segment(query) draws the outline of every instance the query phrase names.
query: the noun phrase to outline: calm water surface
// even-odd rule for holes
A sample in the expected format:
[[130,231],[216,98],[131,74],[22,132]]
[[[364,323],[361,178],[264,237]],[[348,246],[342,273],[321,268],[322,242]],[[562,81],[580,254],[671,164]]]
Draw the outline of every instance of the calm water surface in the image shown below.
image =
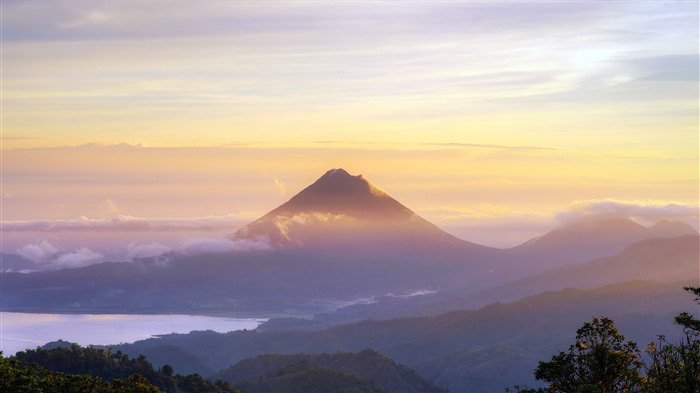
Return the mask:
[[148,338],[154,335],[173,333],[187,333],[194,330],[210,330],[222,332],[256,328],[265,319],[242,319],[217,317],[179,315],[139,315],[107,314],[43,314],[0,312],[0,349],[5,357],[26,349],[34,349],[49,342],[61,339],[83,345],[101,345],[125,343]]

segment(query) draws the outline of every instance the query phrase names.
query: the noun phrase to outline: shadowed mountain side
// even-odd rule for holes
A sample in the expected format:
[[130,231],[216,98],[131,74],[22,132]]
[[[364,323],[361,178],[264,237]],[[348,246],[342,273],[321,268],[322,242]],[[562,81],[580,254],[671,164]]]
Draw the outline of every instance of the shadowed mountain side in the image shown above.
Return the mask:
[[[678,328],[672,325],[673,316],[681,311],[692,309],[692,300],[680,286],[697,283],[658,284],[647,282],[631,282],[588,291],[568,289],[534,296],[509,304],[495,304],[476,310],[456,311],[431,317],[408,318],[382,321],[367,321],[315,331],[234,332],[228,333],[196,332],[186,335],[173,334],[116,347],[127,353],[134,354],[142,353],[151,358],[161,345],[175,345],[205,361],[210,368],[219,369],[232,365],[244,359],[271,353],[285,354],[348,351],[358,352],[365,348],[372,348],[389,357],[414,369],[423,376],[454,391],[502,392],[504,387],[520,383],[534,384],[531,379],[520,379],[533,371],[537,363],[569,345],[577,328],[593,316],[607,315],[613,318],[622,332],[631,339],[643,343],[653,340],[657,334],[665,334],[672,339],[677,336]],[[472,371],[466,370],[461,362],[469,352],[479,355]],[[523,368],[519,372],[502,373],[503,364],[509,364],[511,359]],[[468,379],[478,370],[480,380]],[[486,388],[499,385],[499,389]],[[506,379],[510,375],[517,379]]]
[[485,254],[498,252],[497,250],[471,243],[457,238],[441,230],[436,226],[425,220],[361,176],[353,176],[342,169],[333,169],[285,203],[233,234],[232,239],[242,239],[268,242],[275,249],[298,249],[337,252],[360,252],[367,255],[395,254],[403,250],[450,251],[459,253],[469,251]]
[[535,276],[514,281],[496,288],[464,294],[465,291],[456,290],[410,297],[386,297],[376,298],[372,304],[362,304],[352,305],[327,313],[318,314],[311,320],[290,318],[277,320],[272,319],[261,326],[260,330],[277,329],[315,329],[372,318],[377,319],[386,319],[410,316],[432,315],[457,309],[475,308],[499,301],[512,301],[542,292],[567,288],[591,288],[630,280],[648,280],[666,283],[681,281],[700,276],[699,255],[700,237],[691,235],[672,239],[651,239],[636,243],[617,255],[598,259],[593,261],[560,267]]
[[579,218],[565,224],[541,236],[513,248],[506,250],[506,254],[527,262],[531,264],[533,269],[541,270],[548,267],[554,267],[576,262],[583,262],[606,256],[613,255],[623,250],[632,244],[643,240],[655,238],[673,238],[681,236],[699,234],[689,225],[682,222],[674,222],[663,220],[651,227],[646,227],[639,224],[626,217],[617,215],[605,215]]
[[6,253],[0,253],[0,258],[2,259],[0,262],[1,269],[0,272],[16,272],[20,271],[33,270],[40,270],[41,267],[36,263],[21,256],[16,254]]
[[[616,255],[597,259],[589,262],[574,264],[557,268],[545,273],[513,282],[499,288],[488,290],[470,295],[471,299],[488,302],[497,299],[501,301],[509,301],[545,291],[570,287],[591,288],[629,280],[650,280],[663,283],[667,283],[700,278],[700,236],[690,235],[675,238],[665,239],[661,238],[646,240],[636,243]],[[459,304],[454,302],[453,307]]]
[[480,289],[501,281],[491,273],[494,263],[476,260],[464,261],[454,256],[414,252],[381,257],[352,255],[332,258],[324,255],[292,251],[222,253],[173,256],[169,259],[150,258],[131,263],[102,263],[81,268],[28,274],[3,273],[3,311],[109,313],[154,313],[233,314],[241,316],[267,316],[282,313],[289,315],[305,315],[328,311],[350,304],[369,301],[373,298],[391,293],[399,294],[458,287]]

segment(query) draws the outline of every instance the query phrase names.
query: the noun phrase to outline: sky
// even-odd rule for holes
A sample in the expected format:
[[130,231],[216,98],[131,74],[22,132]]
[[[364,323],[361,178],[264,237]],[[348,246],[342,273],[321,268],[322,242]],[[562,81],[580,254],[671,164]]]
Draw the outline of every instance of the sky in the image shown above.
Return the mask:
[[119,1],[2,1],[2,251],[30,256],[59,255],[65,265],[136,256],[206,244],[216,247],[220,238],[278,206],[333,167],[364,176],[414,211],[456,236],[485,245],[508,248],[548,231],[569,215],[620,212],[648,225],[662,218],[682,220],[698,228],[699,173],[698,106],[698,3],[694,1],[395,1],[331,2]]

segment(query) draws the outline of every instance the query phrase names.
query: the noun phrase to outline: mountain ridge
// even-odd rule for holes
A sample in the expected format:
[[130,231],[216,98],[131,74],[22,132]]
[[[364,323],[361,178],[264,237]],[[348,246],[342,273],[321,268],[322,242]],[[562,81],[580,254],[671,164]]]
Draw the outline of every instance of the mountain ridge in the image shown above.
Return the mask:
[[598,215],[579,218],[565,223],[537,237],[531,239],[519,245],[504,250],[506,254],[514,256],[522,260],[537,261],[542,268],[550,268],[578,262],[583,262],[615,254],[622,251],[629,246],[640,241],[656,238],[672,238],[689,235],[699,235],[688,223],[680,221],[661,220],[650,227],[646,227],[623,215]]

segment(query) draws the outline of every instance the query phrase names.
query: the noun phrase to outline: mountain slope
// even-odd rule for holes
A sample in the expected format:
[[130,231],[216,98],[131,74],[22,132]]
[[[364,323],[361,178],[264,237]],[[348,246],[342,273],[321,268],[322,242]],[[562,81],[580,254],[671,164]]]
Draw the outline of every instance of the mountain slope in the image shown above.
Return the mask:
[[[553,291],[568,288],[593,288],[628,281],[638,280],[653,281],[659,283],[670,283],[691,280],[697,281],[700,277],[700,235],[688,235],[675,238],[654,238],[635,243],[618,254],[582,263],[576,263],[552,269],[545,272],[511,282],[498,287],[448,299],[438,299],[430,303],[413,306],[409,304],[394,306],[394,313],[402,309],[404,313],[432,313],[454,309],[480,306],[497,301],[512,301],[547,291]],[[375,311],[374,318],[380,318],[379,311]]]
[[511,283],[504,290],[512,291],[521,290],[523,295],[569,287],[593,287],[611,284],[617,282],[631,280],[651,280],[665,283],[700,277],[700,237],[696,235],[689,235],[676,238],[658,238],[641,241],[632,245],[620,253],[609,257],[604,257],[588,262],[564,266],[545,273]]
[[593,259],[616,254],[632,244],[643,240],[655,238],[672,238],[682,236],[699,234],[689,225],[682,222],[661,221],[651,227],[645,227],[624,216],[616,215],[602,215],[604,216],[583,217],[567,223],[539,237],[532,239],[525,243],[507,250],[507,254],[514,256],[520,260],[527,261],[539,269],[564,265],[569,263],[589,261]]
[[227,369],[223,370],[212,378],[231,382],[235,386],[254,393],[255,389],[249,389],[250,382],[267,375],[272,375],[286,368],[303,365],[315,367],[320,367],[364,378],[377,384],[392,392],[412,392],[416,393],[427,392],[437,393],[447,391],[425,380],[408,367],[397,363],[373,350],[366,349],[358,353],[310,354],[280,355],[261,355],[251,359],[246,359]]

